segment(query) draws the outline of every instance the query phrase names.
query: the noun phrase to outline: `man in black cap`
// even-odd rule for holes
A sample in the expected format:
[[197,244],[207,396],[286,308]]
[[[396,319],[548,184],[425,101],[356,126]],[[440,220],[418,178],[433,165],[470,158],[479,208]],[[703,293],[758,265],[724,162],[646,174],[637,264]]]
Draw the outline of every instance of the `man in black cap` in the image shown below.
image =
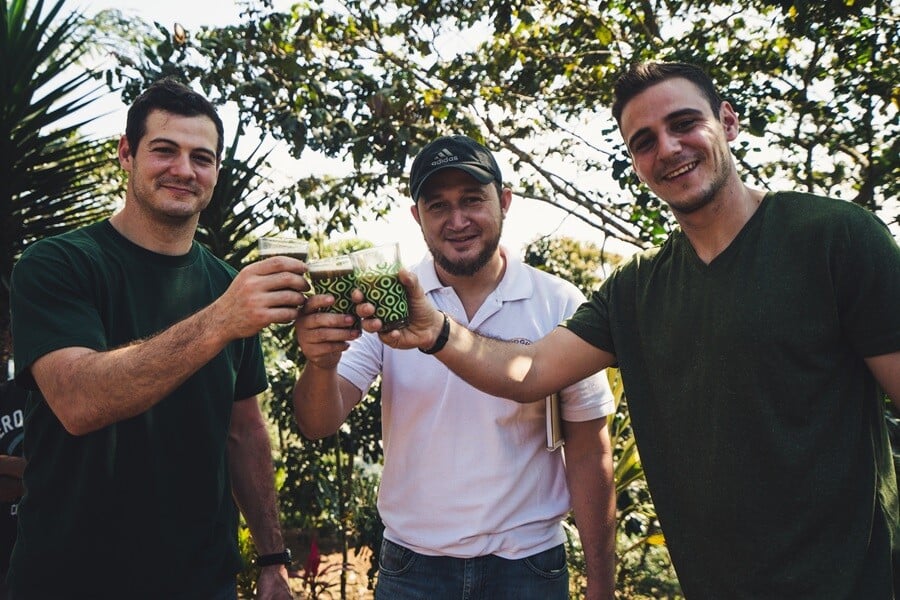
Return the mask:
[[[615,513],[610,442],[605,419],[615,408],[604,376],[594,376],[562,389],[559,394],[566,453],[547,451],[545,402],[522,404],[480,392],[462,381],[431,355],[440,349],[441,341],[421,352],[398,351],[383,344],[377,335],[354,331],[351,316],[317,311],[334,300],[328,295],[310,297],[297,323],[297,336],[308,362],[294,390],[296,418],[306,437],[321,438],[336,431],[378,375],[382,375],[382,414],[385,460],[378,507],[385,526],[376,594],[378,599],[461,598],[492,600],[548,600],[569,598],[562,520],[573,506],[587,563],[587,599],[613,598]],[[527,266],[499,244],[503,220],[513,200],[493,156],[484,146],[463,135],[435,139],[415,158],[410,175],[412,211],[432,255],[413,268],[432,302],[456,321],[486,336],[528,344],[548,333],[582,302],[583,296],[572,284]]]

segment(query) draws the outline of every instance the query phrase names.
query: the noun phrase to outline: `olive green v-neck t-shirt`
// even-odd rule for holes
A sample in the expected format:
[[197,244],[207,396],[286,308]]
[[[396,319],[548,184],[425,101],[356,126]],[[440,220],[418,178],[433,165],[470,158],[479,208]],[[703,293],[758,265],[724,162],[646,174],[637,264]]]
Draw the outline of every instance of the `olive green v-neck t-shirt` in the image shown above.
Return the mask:
[[869,212],[850,203],[798,193],[770,193],[732,243],[708,265],[700,261],[684,234],[677,230],[661,247],[640,254],[614,272],[564,326],[591,344],[615,354],[620,368],[640,454],[671,556],[686,596],[692,600],[892,599],[891,547],[898,521],[897,487],[879,389],[863,359],[900,350],[900,250],[886,227]]

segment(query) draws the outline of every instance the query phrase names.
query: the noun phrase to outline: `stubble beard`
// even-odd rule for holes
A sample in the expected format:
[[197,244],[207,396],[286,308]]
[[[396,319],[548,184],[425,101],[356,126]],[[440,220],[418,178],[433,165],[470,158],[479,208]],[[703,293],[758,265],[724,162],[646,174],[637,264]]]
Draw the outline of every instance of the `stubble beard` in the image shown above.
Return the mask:
[[500,229],[495,237],[487,242],[485,246],[482,250],[474,259],[468,260],[462,259],[455,261],[451,260],[447,256],[440,252],[436,246],[428,244],[429,250],[433,257],[436,264],[443,270],[449,274],[455,276],[473,276],[487,264],[496,251],[499,246],[499,242],[502,231],[502,220],[501,222]]
[[[132,190],[134,195],[134,199],[144,212],[158,220],[162,223],[177,226],[192,222],[202,210],[208,206],[211,198],[196,205],[186,201],[183,206],[175,202],[169,208],[155,199],[156,195],[163,196],[167,193],[163,186],[167,182],[163,180],[155,180],[145,185],[135,185]],[[199,192],[193,184],[183,184],[194,192],[195,197],[199,197]]]
[[727,160],[727,155],[723,156],[717,154],[718,164],[713,179],[709,184],[707,188],[703,190],[695,197],[686,201],[677,203],[667,202],[674,212],[684,215],[689,215],[698,211],[710,205],[716,198],[720,192],[726,185],[732,170],[731,162]]

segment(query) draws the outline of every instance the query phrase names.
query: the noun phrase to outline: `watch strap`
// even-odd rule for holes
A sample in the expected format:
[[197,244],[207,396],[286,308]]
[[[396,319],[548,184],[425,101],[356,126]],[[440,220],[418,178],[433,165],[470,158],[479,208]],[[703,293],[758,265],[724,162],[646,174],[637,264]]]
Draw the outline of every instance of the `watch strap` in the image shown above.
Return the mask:
[[292,554],[290,548],[286,548],[281,552],[269,554],[257,555],[255,562],[256,566],[262,567],[282,564],[288,566],[292,563]]
[[420,348],[419,350],[425,354],[434,354],[443,349],[447,342],[449,337],[450,327],[450,320],[447,314],[442,311],[438,311],[442,314],[444,319],[442,327],[433,345],[429,348],[424,350]]

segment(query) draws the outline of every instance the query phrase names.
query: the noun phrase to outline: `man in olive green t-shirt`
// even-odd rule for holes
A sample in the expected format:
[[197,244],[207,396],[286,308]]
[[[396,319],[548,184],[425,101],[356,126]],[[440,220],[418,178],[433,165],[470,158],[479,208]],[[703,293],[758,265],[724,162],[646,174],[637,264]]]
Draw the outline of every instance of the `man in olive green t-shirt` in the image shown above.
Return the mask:
[[[742,183],[728,148],[739,132],[738,116],[701,69],[680,63],[647,63],[634,68],[617,83],[614,112],[638,177],[671,208],[681,227],[660,247],[639,254],[615,271],[569,321],[530,347],[478,337],[454,321],[443,337],[444,317],[427,302],[414,275],[404,274],[412,308],[409,328],[380,335],[393,348],[430,348],[440,338],[447,341],[434,355],[464,379],[488,393],[530,403],[603,368],[617,364],[621,370],[642,463],[683,591],[690,600],[754,599],[775,600],[889,600],[894,598],[898,525],[897,486],[883,414],[882,391],[900,406],[900,249],[884,225],[864,209],[846,202],[796,193],[765,194]],[[381,324],[372,318],[363,320],[365,330],[376,331]],[[362,305],[360,315],[371,315],[371,305]]]
[[209,203],[217,179],[223,145],[222,121],[204,97],[169,79],[152,84],[129,108],[126,132],[119,142],[118,159],[129,176],[124,207],[106,221],[31,244],[15,267],[10,285],[17,383],[30,390],[25,416],[26,492],[19,506],[18,535],[8,575],[11,598],[18,600],[54,598],[236,600],[236,574],[242,567],[237,544],[238,506],[245,516],[259,553],[268,556],[258,578],[258,598],[292,599],[284,563],[289,562],[278,522],[270,444],[256,395],[267,387],[258,332],[270,323],[294,321],[307,286],[303,262],[277,256],[251,265],[238,273],[193,240],[200,212]]

